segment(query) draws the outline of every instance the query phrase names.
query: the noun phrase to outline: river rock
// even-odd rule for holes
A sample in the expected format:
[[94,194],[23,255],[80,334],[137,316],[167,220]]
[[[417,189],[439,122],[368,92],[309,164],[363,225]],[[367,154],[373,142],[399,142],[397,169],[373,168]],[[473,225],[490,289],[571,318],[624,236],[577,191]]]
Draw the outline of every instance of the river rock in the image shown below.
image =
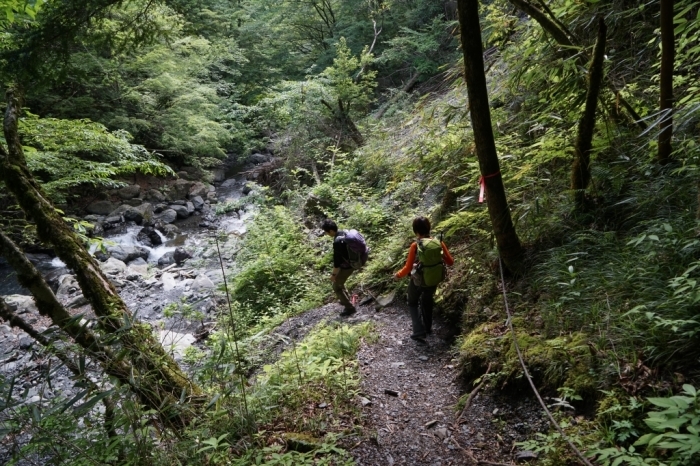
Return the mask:
[[56,297],[62,301],[67,299],[77,291],[80,290],[79,285],[74,275],[68,274],[64,274],[59,277],[58,282],[58,288],[56,292]]
[[141,189],[139,185],[131,185],[118,189],[117,191],[118,196],[123,199],[131,199],[139,196]]
[[205,196],[209,191],[208,186],[201,182],[195,182],[191,187],[188,193],[189,200],[195,196]]
[[208,192],[206,196],[206,200],[210,202],[212,204],[218,203],[218,200],[216,192]]
[[19,348],[22,350],[26,350],[30,349],[34,342],[34,340],[28,336],[20,338],[19,343]]
[[205,204],[205,203],[202,197],[200,196],[195,196],[191,198],[191,202],[193,205],[195,210],[201,211]]
[[195,208],[193,204],[193,203],[188,201],[186,204],[186,206],[189,215],[193,214],[195,212]]
[[174,274],[168,272],[164,273],[163,272],[161,279],[163,283],[163,290],[165,291],[169,291],[175,288],[177,284],[177,282]]
[[153,247],[162,244],[162,240],[161,237],[156,230],[152,227],[143,227],[136,236],[136,240],[148,247]]
[[115,208],[115,206],[112,202],[105,200],[98,200],[100,201],[95,201],[90,204],[86,207],[86,211],[91,214],[94,214],[102,216],[106,216],[112,212]]
[[191,346],[196,340],[194,336],[190,334],[184,334],[171,331],[162,330],[159,334],[159,338],[162,345],[167,351],[173,353],[177,356],[183,356],[187,348]]
[[14,294],[14,295],[5,296],[4,300],[10,308],[15,314],[20,315],[29,313],[30,314],[37,314],[39,313],[33,298],[31,296]]
[[102,269],[105,274],[112,275],[116,275],[125,272],[127,267],[124,262],[113,257],[111,257],[105,262],[100,264],[100,268]]
[[168,224],[174,222],[178,217],[178,215],[176,211],[170,208],[166,209],[162,213],[157,216],[157,220],[164,223]]
[[201,274],[196,277],[191,285],[191,289],[195,291],[212,289],[216,287],[210,278],[203,274]]
[[88,301],[81,292],[75,296],[71,298],[66,302],[65,306],[70,309],[72,309],[80,307],[86,304],[88,304]]
[[164,254],[159,258],[157,262],[159,266],[166,266],[175,263],[174,255],[174,251],[169,251]]
[[180,218],[184,219],[189,217],[189,212],[186,206],[172,205],[171,204],[170,209],[176,212],[177,218]]
[[173,199],[185,199],[189,192],[191,188],[195,183],[184,179],[178,179],[169,185],[171,190],[171,195]]
[[251,154],[248,158],[248,163],[259,164],[264,163],[269,161],[271,156],[267,155],[258,153],[253,153],[255,154]]
[[116,224],[123,222],[123,218],[120,214],[119,216],[110,216],[105,219],[103,226],[105,229],[110,228],[111,228]]
[[182,264],[185,260],[192,257],[192,255],[183,248],[179,247],[177,248],[176,248],[174,252],[173,257],[175,261],[178,265]]
[[166,200],[166,198],[164,194],[160,191],[156,189],[151,189],[147,192],[146,196],[146,199],[155,202],[162,202]]
[[175,238],[178,232],[180,231],[178,227],[172,224],[165,224],[161,222],[157,222],[155,228],[168,238],[171,239]]
[[124,204],[129,206],[134,207],[141,205],[143,203],[143,199],[138,197],[136,198],[135,198],[124,200]]
[[149,255],[149,251],[145,248],[138,246],[124,246],[118,245],[116,246],[112,246],[107,248],[108,253],[114,258],[119,260],[125,263],[129,262],[141,256],[143,259],[147,259]]
[[243,187],[241,191],[241,192],[243,195],[247,195],[251,193],[255,188],[256,184],[252,182],[246,182]]

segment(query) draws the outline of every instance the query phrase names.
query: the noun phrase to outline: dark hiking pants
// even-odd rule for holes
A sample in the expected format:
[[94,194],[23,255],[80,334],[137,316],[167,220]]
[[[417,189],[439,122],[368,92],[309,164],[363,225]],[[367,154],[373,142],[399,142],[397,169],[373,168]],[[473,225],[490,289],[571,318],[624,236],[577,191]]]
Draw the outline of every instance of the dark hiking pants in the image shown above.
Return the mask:
[[345,286],[347,280],[353,272],[353,269],[339,269],[338,273],[334,282],[333,283],[333,289],[339,301],[344,307],[346,309],[354,309],[354,306],[351,301],[350,296]]
[[412,321],[412,337],[422,338],[432,330],[432,321],[434,302],[434,296],[437,286],[427,287],[420,287],[415,285],[412,280],[409,280],[408,291],[408,304]]

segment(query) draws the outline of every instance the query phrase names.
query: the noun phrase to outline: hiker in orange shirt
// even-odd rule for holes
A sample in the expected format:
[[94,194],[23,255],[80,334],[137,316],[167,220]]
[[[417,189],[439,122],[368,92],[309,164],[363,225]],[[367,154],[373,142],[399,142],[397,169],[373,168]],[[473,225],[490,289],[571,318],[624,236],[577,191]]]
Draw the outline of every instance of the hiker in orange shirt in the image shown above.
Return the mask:
[[[408,287],[408,303],[412,321],[412,339],[421,344],[425,344],[426,334],[430,334],[432,329],[432,316],[434,304],[434,295],[438,285],[445,277],[445,265],[449,266],[453,265],[454,261],[443,241],[430,237],[431,223],[426,217],[419,216],[413,220],[412,226],[417,238],[410,246],[407,260],[403,268],[393,275],[396,280],[411,275]],[[419,312],[419,300],[420,306],[422,312]]]

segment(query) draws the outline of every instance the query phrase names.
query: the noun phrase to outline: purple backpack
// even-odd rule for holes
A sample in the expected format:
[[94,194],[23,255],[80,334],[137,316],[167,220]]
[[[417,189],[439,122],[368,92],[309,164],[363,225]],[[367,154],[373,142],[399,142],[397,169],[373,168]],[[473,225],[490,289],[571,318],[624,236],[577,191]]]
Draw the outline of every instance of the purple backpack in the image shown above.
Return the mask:
[[352,229],[343,231],[344,240],[348,250],[349,264],[353,269],[357,270],[364,266],[368,259],[368,255],[370,250],[367,246],[363,236],[356,230]]

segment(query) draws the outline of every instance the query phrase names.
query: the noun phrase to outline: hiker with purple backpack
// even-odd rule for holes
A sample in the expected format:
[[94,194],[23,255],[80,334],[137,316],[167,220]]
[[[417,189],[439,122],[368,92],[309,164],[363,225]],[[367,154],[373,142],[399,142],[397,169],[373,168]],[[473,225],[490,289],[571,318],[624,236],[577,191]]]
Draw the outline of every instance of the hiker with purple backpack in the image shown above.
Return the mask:
[[322,222],[321,228],[327,235],[333,238],[333,270],[330,278],[333,284],[333,290],[344,309],[339,316],[349,316],[356,312],[356,305],[351,301],[350,296],[345,286],[346,281],[355,270],[359,270],[367,261],[369,250],[362,235],[355,230],[339,230],[336,223],[332,219],[327,219]]

